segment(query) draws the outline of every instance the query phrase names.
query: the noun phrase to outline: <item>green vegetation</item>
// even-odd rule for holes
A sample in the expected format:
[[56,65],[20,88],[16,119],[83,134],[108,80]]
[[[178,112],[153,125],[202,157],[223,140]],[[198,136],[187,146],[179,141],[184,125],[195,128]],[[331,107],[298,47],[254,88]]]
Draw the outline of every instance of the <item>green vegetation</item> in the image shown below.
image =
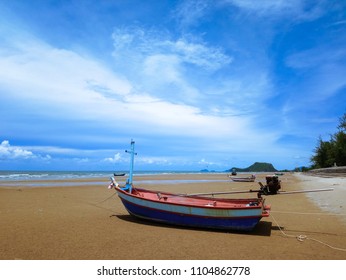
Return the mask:
[[338,131],[330,137],[330,141],[323,141],[321,137],[319,137],[317,146],[314,151],[315,154],[311,157],[311,162],[313,163],[312,168],[324,168],[334,166],[335,164],[338,166],[346,166],[346,112],[340,119],[340,123],[338,127]]
[[232,172],[233,168],[234,168],[236,172],[275,172],[277,171],[273,166],[271,163],[268,163],[256,162],[250,166],[246,168],[240,168],[234,167],[230,169]]

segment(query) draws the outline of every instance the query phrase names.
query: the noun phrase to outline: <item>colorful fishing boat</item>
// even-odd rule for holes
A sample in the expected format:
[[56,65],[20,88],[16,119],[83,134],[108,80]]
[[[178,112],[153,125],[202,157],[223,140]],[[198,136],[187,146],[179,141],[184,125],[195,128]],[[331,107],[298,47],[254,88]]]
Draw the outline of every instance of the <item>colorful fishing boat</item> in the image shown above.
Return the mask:
[[109,188],[114,188],[127,211],[132,215],[139,218],[164,223],[182,226],[210,228],[228,230],[252,231],[262,217],[269,217],[270,206],[265,206],[265,201],[260,195],[256,198],[237,199],[205,197],[213,193],[191,194],[176,194],[165,192],[148,190],[134,187],[132,182],[133,176],[134,153],[134,146],[135,142],[131,140],[131,151],[125,151],[131,154],[131,160],[129,176],[124,186],[120,187],[113,177]]
[[124,206],[130,214],[139,218],[170,224],[193,227],[215,228],[219,229],[251,231],[263,217],[268,217],[270,208],[264,204],[264,199],[260,198],[246,199],[232,199],[212,198],[197,196],[182,195],[136,188],[132,188],[131,191],[115,186],[115,188]]

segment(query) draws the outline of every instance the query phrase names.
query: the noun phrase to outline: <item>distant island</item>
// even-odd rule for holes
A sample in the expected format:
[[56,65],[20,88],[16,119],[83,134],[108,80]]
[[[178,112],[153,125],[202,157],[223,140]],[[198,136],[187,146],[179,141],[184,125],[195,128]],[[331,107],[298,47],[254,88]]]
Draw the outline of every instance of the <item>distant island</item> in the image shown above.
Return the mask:
[[250,166],[246,168],[242,168],[234,167],[226,171],[230,171],[234,170],[237,172],[277,172],[277,171],[271,163],[260,162],[256,162]]
[[[233,167],[230,169],[223,171],[226,172],[233,172],[231,171],[240,172],[278,172],[271,163],[260,162],[256,162],[250,166],[246,168]],[[217,172],[214,170],[202,169],[200,172],[205,173]]]
[[217,172],[214,170],[203,169],[199,171],[204,173],[205,171],[206,173],[213,172]]

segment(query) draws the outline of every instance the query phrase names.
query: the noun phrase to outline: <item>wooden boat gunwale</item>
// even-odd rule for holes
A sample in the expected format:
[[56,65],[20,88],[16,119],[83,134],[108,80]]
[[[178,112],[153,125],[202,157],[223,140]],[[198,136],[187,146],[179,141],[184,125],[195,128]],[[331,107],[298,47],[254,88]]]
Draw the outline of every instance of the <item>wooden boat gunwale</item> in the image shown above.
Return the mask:
[[[224,210],[231,210],[258,209],[264,207],[264,199],[260,198],[238,198],[234,199],[228,198],[219,198],[203,197],[200,196],[196,197],[189,197],[190,200],[198,200],[211,201],[227,203],[233,203],[240,202],[237,204],[244,204],[241,206],[228,207],[215,205],[213,208]],[[136,195],[137,194],[130,193],[116,186],[116,190],[128,196],[134,197],[139,199],[148,201],[152,202],[182,206],[190,207],[205,208],[210,208],[210,206],[202,205],[198,205],[186,203],[181,203],[164,200],[159,200],[161,199],[156,200]],[[155,194],[167,195],[173,197],[185,197],[181,195],[168,192],[164,192],[144,189],[138,188],[133,188],[133,191],[141,191],[150,193]],[[257,205],[251,205],[245,206],[246,201],[248,203],[254,202],[259,204]]]

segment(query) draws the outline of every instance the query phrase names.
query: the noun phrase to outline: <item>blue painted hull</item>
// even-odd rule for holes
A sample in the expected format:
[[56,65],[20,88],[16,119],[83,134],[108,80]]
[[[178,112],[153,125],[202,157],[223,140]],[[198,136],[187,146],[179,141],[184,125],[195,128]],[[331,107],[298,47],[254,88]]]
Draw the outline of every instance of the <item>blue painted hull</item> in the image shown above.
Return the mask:
[[254,217],[232,218],[222,218],[208,217],[192,215],[183,214],[171,212],[167,212],[159,210],[136,205],[123,200],[123,203],[125,207],[130,214],[139,218],[145,219],[158,222],[182,226],[208,228],[229,230],[250,231],[257,225],[261,218],[262,217]]
[[251,231],[258,223],[262,217],[263,211],[262,207],[250,207],[246,209],[216,209],[213,207],[197,207],[185,205],[170,204],[157,201],[153,201],[147,200],[127,194],[127,193],[118,191],[118,194],[128,212],[132,215],[140,218],[163,223],[182,226],[208,228],[228,230]]

